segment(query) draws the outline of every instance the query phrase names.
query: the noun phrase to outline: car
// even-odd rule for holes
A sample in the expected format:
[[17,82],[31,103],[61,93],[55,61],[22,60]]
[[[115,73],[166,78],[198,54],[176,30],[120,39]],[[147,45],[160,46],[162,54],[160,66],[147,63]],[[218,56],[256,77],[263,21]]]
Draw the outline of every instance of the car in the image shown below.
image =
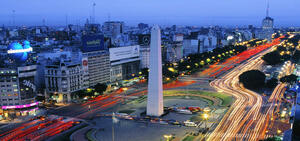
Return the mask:
[[165,125],[169,124],[165,121],[161,121],[158,123]]
[[174,122],[173,122],[170,124],[176,125],[180,125],[180,122],[176,121]]
[[184,125],[188,127],[196,127],[198,125],[196,123],[189,121],[184,121]]

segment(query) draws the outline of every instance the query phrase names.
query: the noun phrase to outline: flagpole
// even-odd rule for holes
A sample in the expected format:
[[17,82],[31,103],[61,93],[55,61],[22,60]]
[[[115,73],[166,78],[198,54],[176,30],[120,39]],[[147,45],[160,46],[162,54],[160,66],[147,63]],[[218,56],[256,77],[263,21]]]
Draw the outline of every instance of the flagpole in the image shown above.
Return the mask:
[[115,113],[113,111],[112,120],[112,141],[114,141],[114,123]]

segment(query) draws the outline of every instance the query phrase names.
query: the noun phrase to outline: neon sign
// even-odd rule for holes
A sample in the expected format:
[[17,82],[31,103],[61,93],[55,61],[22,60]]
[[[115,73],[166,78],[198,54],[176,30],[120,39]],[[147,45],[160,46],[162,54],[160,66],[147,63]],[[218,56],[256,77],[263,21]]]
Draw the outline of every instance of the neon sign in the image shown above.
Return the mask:
[[36,86],[29,81],[27,80],[23,80],[23,84],[26,86],[31,88],[31,90],[32,88],[34,92],[36,90]]
[[10,56],[18,62],[22,62],[26,61],[28,57],[28,53],[33,51],[33,49],[30,45],[30,42],[26,40],[25,40],[22,45],[20,43],[16,42],[11,43],[8,48],[7,53],[11,55]]
[[22,105],[18,105],[8,106],[2,106],[2,109],[17,109],[26,108],[38,105],[39,102],[36,102],[34,103]]
[[8,54],[21,53],[30,52],[34,51],[33,50],[31,46],[30,48],[24,49],[13,50],[11,49],[7,51]]

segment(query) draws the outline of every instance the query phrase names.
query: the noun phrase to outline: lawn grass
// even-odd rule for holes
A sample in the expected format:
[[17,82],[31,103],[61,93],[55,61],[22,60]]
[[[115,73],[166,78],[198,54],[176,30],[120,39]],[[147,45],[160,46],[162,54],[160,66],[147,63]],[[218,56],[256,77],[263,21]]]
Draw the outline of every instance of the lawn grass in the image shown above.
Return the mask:
[[193,122],[199,122],[203,121],[203,119],[201,115],[199,114],[197,114],[193,116],[189,119]]
[[95,141],[93,137],[92,138],[92,133],[96,130],[94,129],[90,129],[90,130],[86,132],[86,138],[90,141]]
[[233,102],[233,98],[230,96],[226,94],[216,92],[200,91],[179,91],[174,90],[170,91],[164,91],[164,95],[167,96],[165,95],[180,94],[196,94],[208,96],[215,98],[217,98],[221,100],[222,102],[223,103],[219,106],[228,106]]
[[[219,106],[228,106],[232,103],[234,99],[230,96],[226,94],[216,92],[200,91],[188,91],[166,90],[168,91],[163,91],[164,97],[164,98],[169,99],[167,98],[174,99],[188,99],[183,96],[171,96],[169,95],[178,94],[197,94],[211,97],[216,98],[221,100],[221,105]],[[141,103],[147,100],[147,96],[141,96],[139,98],[129,102],[131,104],[136,104]],[[201,99],[205,101],[210,105],[213,105],[213,101],[209,99],[196,97],[197,96],[189,96],[189,100],[190,99],[194,100]],[[125,113],[127,113],[126,111]]]
[[199,100],[200,99],[206,102],[207,102],[208,105],[213,105],[214,103],[212,100],[204,98],[200,97],[202,98],[195,96],[188,96],[188,98],[185,97],[187,96],[164,96],[164,99],[180,99],[195,100]]
[[189,135],[185,137],[182,141],[193,141],[195,137],[196,136],[193,136]]

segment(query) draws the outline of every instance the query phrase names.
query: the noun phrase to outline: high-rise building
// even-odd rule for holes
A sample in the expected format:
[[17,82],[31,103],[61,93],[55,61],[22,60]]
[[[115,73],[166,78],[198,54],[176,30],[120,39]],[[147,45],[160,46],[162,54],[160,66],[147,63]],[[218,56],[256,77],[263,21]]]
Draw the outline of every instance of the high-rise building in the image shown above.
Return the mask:
[[98,83],[106,83],[110,82],[110,61],[109,52],[106,46],[104,46],[104,39],[103,35],[100,35],[94,34],[92,35],[86,35],[82,37],[82,56],[83,60],[81,61],[86,64],[85,69],[89,70],[88,71],[89,82],[89,86],[94,86]]
[[28,41],[24,41],[23,44],[16,42],[12,43],[8,46],[6,50],[2,50],[0,58],[0,107],[1,105],[0,113],[6,118],[13,118],[17,116],[24,116],[30,114],[34,114],[36,111],[36,107],[38,103],[34,100],[37,95],[37,88],[39,84],[37,80],[38,76],[37,71],[38,68],[36,64],[35,56],[32,52],[32,48]]
[[145,68],[149,68],[150,64],[149,66],[150,58],[150,47],[148,46],[140,46],[140,58],[141,62],[140,67],[141,69]]
[[87,58],[87,62],[89,79],[89,86],[94,86],[98,83],[106,83],[110,82],[110,63],[109,52],[105,50],[101,50],[99,51],[95,51],[91,52],[83,53],[83,57]]
[[84,35],[89,34],[95,34],[100,33],[101,29],[101,28],[100,24],[90,23],[89,24],[89,20],[87,18],[84,28],[83,33]]
[[269,16],[269,2],[267,6],[266,17],[263,19],[262,24],[262,30],[259,35],[259,38],[264,39],[268,39],[270,42],[273,32],[274,34],[274,19]]
[[184,39],[183,42],[183,56],[187,56],[191,54],[199,53],[203,52],[203,48],[200,48],[200,44],[199,40],[195,39]]
[[139,23],[138,26],[139,29],[141,30],[145,29],[149,27],[148,24],[143,23]]
[[162,65],[161,44],[161,34],[159,26],[154,26],[151,31],[151,35],[150,54],[150,68],[148,86],[147,110],[147,115],[152,116],[161,116],[163,113],[163,96],[162,75]]

